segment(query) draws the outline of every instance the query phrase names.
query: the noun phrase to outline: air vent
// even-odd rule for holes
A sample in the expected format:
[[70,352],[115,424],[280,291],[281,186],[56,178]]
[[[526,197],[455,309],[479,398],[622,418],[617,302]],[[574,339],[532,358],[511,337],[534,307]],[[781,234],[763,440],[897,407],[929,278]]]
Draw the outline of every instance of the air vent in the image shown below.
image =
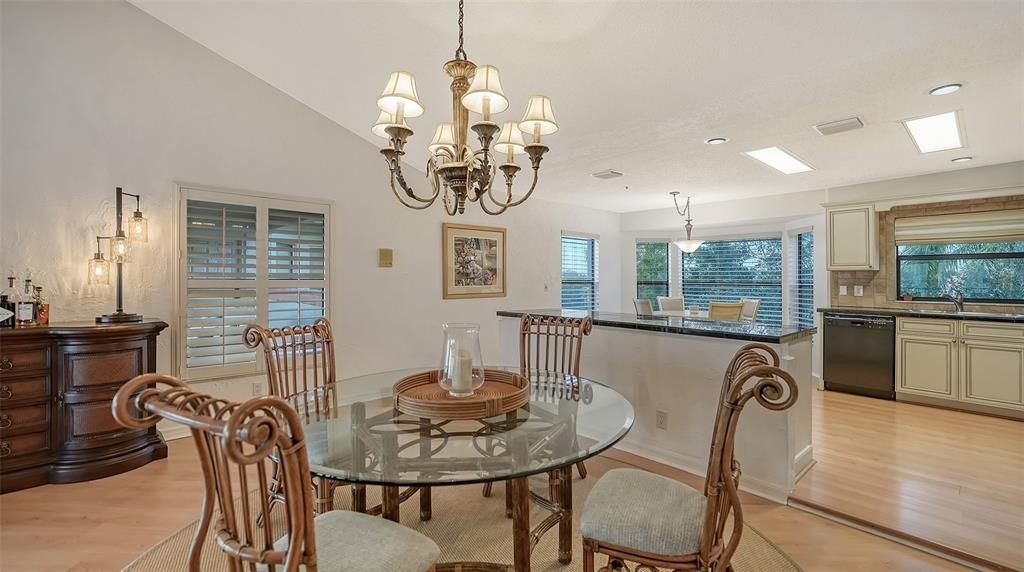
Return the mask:
[[623,176],[622,172],[610,169],[606,169],[608,170],[604,170],[592,173],[592,176],[599,179],[610,179],[617,178]]
[[822,135],[832,135],[861,128],[864,127],[864,122],[857,116],[816,125],[813,127]]

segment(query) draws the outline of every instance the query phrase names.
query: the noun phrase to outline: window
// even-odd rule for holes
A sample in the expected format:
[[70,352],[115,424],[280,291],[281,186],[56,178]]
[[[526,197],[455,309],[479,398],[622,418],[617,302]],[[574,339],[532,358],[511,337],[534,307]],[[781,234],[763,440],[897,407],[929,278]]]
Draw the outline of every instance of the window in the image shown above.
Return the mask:
[[637,298],[651,300],[653,304],[658,296],[669,296],[669,244],[665,242],[636,242],[636,264]]
[[806,231],[795,235],[792,240],[793,254],[790,268],[792,272],[792,284],[790,292],[790,321],[802,327],[813,327],[815,322],[814,291],[814,269],[813,250],[814,236],[813,231]]
[[561,307],[569,309],[596,310],[598,306],[598,256],[599,242],[597,238],[566,235],[561,237]]
[[309,323],[327,314],[329,205],[292,199],[284,200],[230,193],[182,188],[181,245],[179,374],[188,379],[216,377],[256,372],[258,365],[256,354],[244,346],[242,335],[249,324],[266,324],[273,328]]
[[781,238],[717,241],[706,242],[692,254],[682,253],[682,291],[687,307],[695,305],[707,311],[710,301],[738,301],[742,298],[757,298],[761,300],[757,321],[772,324],[782,324],[782,243]]
[[961,288],[966,300],[976,302],[1024,303],[1024,241],[1009,241],[1005,242],[978,242],[943,244],[903,244],[897,246],[897,278],[899,295],[910,294],[914,299],[936,300]]

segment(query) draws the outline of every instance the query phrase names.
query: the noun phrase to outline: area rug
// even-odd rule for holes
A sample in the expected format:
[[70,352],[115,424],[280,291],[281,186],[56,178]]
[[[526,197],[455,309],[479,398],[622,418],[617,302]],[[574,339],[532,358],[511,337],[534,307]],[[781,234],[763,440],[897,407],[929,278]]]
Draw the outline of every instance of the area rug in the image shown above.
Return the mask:
[[[511,564],[512,559],[511,520],[504,517],[504,496],[501,484],[495,484],[493,497],[485,498],[481,495],[481,486],[436,487],[432,493],[433,519],[427,523],[418,522],[418,497],[413,497],[402,506],[401,522],[433,539],[442,549],[441,561],[485,561]],[[800,567],[751,526],[745,526],[741,542],[732,563],[736,572],[801,572]],[[536,572],[582,572],[582,542],[578,526],[579,509],[597,479],[593,476],[586,479],[574,481],[575,530],[573,562],[565,566],[557,561],[557,528],[543,537],[532,553],[532,570]],[[188,550],[196,523],[193,522],[151,548],[123,570],[131,572],[166,572],[185,571]],[[228,570],[227,559],[209,537],[202,552],[202,571],[207,572]],[[349,487],[339,487],[336,492],[336,508],[348,507],[350,498]],[[368,486],[367,497],[371,505],[379,501],[378,489]],[[548,513],[534,506],[531,521],[536,524]],[[546,480],[538,479],[530,484],[539,492],[546,490]],[[273,513],[274,517],[281,517],[284,512],[279,506]],[[603,565],[604,559],[599,556],[598,565]]]

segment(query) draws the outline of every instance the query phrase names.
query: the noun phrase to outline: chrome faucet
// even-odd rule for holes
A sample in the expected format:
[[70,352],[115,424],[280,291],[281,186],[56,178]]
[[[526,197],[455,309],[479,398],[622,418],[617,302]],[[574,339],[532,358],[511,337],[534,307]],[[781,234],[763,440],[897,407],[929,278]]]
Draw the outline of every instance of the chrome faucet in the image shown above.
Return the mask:
[[956,311],[961,313],[964,312],[964,299],[963,294],[958,294],[957,296],[943,295],[942,298],[949,301],[955,305]]

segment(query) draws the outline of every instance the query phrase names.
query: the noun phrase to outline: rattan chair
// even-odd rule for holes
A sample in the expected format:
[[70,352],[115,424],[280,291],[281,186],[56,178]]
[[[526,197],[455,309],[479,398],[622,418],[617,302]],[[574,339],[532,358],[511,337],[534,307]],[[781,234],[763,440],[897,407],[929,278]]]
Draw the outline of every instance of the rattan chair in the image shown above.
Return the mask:
[[[579,377],[580,371],[583,338],[591,333],[593,326],[592,317],[577,318],[525,315],[521,316],[519,337],[520,347],[520,368],[548,372]],[[582,461],[575,465],[581,478],[587,478],[587,469]],[[490,496],[493,483],[485,483],[484,488],[484,496]]]
[[723,302],[711,301],[709,304],[708,319],[712,320],[727,321],[737,321],[741,320],[742,312],[744,304],[741,302]]
[[646,299],[635,299],[633,300],[635,311],[638,316],[650,316],[654,314],[653,304],[650,300]]
[[[310,473],[302,421],[296,411],[280,398],[264,395],[243,403],[234,403],[192,391],[183,381],[161,374],[148,374],[131,379],[115,395],[112,408],[115,420],[130,429],[151,429],[161,418],[190,428],[202,468],[205,489],[200,516],[188,555],[188,571],[199,572],[203,546],[211,530],[216,544],[228,557],[230,571],[329,571],[419,572],[432,571],[441,552],[435,543],[415,531],[387,520],[351,511],[333,511],[314,517],[312,489],[309,485]],[[256,521],[271,512],[268,491],[274,467],[280,467],[277,477],[286,514],[265,519],[261,527]]]
[[742,298],[741,302],[743,305],[741,312],[741,319],[744,321],[756,322],[761,303],[761,299]]
[[734,457],[735,435],[740,414],[746,403],[753,399],[769,410],[780,411],[792,406],[799,395],[792,375],[779,368],[779,356],[771,347],[761,344],[748,344],[738,352],[727,367],[713,433],[704,490],[698,491],[674,480],[636,469],[613,469],[600,479],[586,500],[581,515],[583,543],[584,572],[595,572],[595,554],[608,555],[610,570],[623,568],[623,562],[634,562],[641,566],[674,570],[731,570],[730,561],[739,543],[743,529],[743,517],[738,494],[740,463]]

